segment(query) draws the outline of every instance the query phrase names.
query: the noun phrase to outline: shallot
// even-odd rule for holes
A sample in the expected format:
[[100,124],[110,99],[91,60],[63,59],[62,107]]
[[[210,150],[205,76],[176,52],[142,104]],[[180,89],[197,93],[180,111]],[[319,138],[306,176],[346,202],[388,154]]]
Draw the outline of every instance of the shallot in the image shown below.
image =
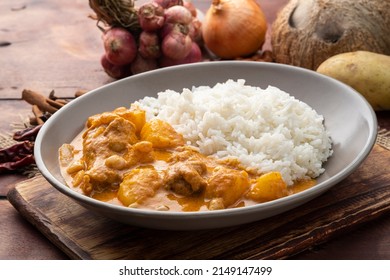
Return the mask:
[[191,13],[193,17],[197,17],[197,11],[195,6],[192,2],[188,0],[189,1],[183,1],[183,6],[188,9]]
[[165,23],[163,27],[160,31],[159,34],[161,38],[163,38],[167,36],[167,35],[175,30],[175,31],[180,32],[183,34],[189,34],[190,30],[190,26],[189,25],[185,25],[178,23]]
[[171,32],[163,38],[161,46],[162,52],[165,56],[169,57],[169,58],[177,60],[185,58],[190,52],[191,51],[192,41],[189,35],[184,34],[180,32],[174,30]]
[[165,21],[164,14],[164,8],[158,4],[154,2],[150,2],[152,3],[147,3],[142,5],[139,9],[138,12],[139,22],[142,30],[149,31],[155,31],[163,27]]
[[202,61],[202,53],[200,48],[197,43],[193,42],[191,46],[191,48],[190,52],[185,58],[177,60],[175,60],[165,56],[161,57],[160,62],[159,60],[160,64],[161,67],[165,67],[183,64],[193,63]]
[[142,31],[139,37],[139,45],[138,50],[140,55],[145,58],[158,58],[161,54],[160,44],[159,40],[159,36],[155,33],[154,32]]
[[155,69],[159,67],[198,62],[202,60],[202,54],[201,47],[204,43],[202,37],[202,23],[197,17],[197,11],[191,0],[148,0],[136,7],[133,1],[110,1],[92,1],[91,7],[97,14],[97,19],[106,25],[106,27],[98,26],[103,33],[102,38],[105,52],[101,58],[100,63],[106,73],[114,79],[120,79],[132,75]]
[[130,66],[131,73],[133,74],[137,74],[148,71],[156,69],[158,67],[157,62],[155,59],[148,59],[144,58],[140,55],[137,55],[137,56]]
[[115,65],[123,65],[131,63],[136,56],[137,50],[136,42],[132,34],[125,29],[120,27],[113,27],[105,32],[103,35],[104,48],[106,53],[106,57],[109,62]]
[[104,54],[101,58],[100,62],[105,72],[111,77],[115,79],[120,79],[130,75],[128,65],[116,65],[112,63],[108,60],[106,55]]
[[183,6],[176,5],[169,8],[165,10],[165,21],[169,23],[173,23],[190,24],[193,18],[191,13],[188,9]]

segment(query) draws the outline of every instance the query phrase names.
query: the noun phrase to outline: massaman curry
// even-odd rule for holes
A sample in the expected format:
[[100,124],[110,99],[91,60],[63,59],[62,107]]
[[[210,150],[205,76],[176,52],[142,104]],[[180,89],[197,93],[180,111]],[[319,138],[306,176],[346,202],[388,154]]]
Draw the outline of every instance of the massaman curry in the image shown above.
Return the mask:
[[169,211],[197,211],[222,209],[245,206],[277,199],[313,186],[316,181],[310,180],[297,182],[292,186],[287,186],[279,172],[271,172],[263,174],[242,167],[237,159],[217,159],[211,156],[205,156],[192,147],[185,144],[185,139],[168,123],[158,119],[153,119],[147,122],[145,112],[133,104],[129,109],[122,107],[112,111],[92,116],[87,120],[86,129],[69,144],[63,144],[59,151],[61,171],[68,185],[72,188],[96,199],[129,207]]

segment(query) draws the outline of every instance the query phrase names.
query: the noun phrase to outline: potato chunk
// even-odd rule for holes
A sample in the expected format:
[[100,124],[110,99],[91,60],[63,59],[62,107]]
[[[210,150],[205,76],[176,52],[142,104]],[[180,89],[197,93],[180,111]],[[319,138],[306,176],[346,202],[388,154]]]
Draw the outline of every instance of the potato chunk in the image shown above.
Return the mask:
[[243,170],[237,170],[220,166],[215,168],[212,175],[208,181],[208,184],[206,188],[205,197],[212,200],[212,205],[214,205],[216,201],[215,199],[219,199],[218,205],[222,205],[226,208],[231,206],[239,200],[248,189],[250,185],[249,177],[247,172]]
[[146,115],[145,111],[139,108],[138,106],[132,105],[129,111],[128,109],[127,109],[123,107],[119,108],[114,111],[114,113],[123,118],[133,123],[135,127],[136,131],[136,133],[140,133],[140,132],[146,121]]
[[140,135],[142,140],[148,141],[152,143],[154,148],[162,148],[160,149],[169,148],[173,148],[179,146],[184,145],[184,139],[182,135],[176,132],[172,126],[166,122],[159,119],[153,119],[146,123],[143,127]]
[[257,178],[255,183],[250,190],[247,195],[247,197],[257,202],[265,202],[277,199],[288,195],[288,191],[287,186],[279,172],[269,172]]
[[153,168],[137,168],[132,170],[124,176],[123,180],[119,187],[118,194],[118,199],[126,206],[131,206],[143,204],[146,199],[154,196],[156,192],[162,185],[162,181],[157,171]]

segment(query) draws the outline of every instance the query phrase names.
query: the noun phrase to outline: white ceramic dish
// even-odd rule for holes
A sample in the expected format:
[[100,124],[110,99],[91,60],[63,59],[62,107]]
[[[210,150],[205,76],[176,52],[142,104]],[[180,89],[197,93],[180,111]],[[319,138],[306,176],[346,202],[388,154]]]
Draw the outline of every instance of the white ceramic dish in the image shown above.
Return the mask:
[[[260,220],[292,209],[319,196],[352,173],[362,162],[370,152],[375,142],[377,130],[376,117],[371,107],[357,92],[344,84],[310,70],[278,64],[253,62],[227,61],[223,62],[204,62],[161,69],[140,74],[106,85],[76,99],[65,106],[50,118],[40,130],[35,143],[35,155],[38,168],[46,179],[58,190],[88,209],[121,222],[133,225],[157,229],[188,230],[213,228],[231,226]],[[325,118],[325,123],[333,141],[334,154],[325,165],[326,172],[318,178],[318,185],[300,193],[269,202],[247,207],[215,211],[182,213],[134,209],[113,205],[98,201],[73,191],[64,184],[58,165],[58,148],[64,143],[68,143],[81,131],[87,118],[94,114],[114,109],[120,106],[129,106],[131,102],[147,96],[156,96],[157,92],[167,89],[179,91],[186,87],[205,85],[213,86],[216,82],[224,82],[228,79],[239,79],[244,78],[248,85],[264,87],[271,85],[278,87],[310,105]]]

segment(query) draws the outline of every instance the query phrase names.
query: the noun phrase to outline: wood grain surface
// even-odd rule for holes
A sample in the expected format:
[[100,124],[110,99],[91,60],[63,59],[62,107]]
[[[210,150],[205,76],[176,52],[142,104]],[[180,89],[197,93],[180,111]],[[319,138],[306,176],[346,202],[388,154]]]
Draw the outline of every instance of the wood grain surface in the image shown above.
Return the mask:
[[[108,258],[110,253],[103,253],[104,247],[110,252],[120,244],[124,246],[114,257],[143,258],[156,257],[161,245],[172,252],[163,252],[162,257],[169,258],[179,257],[184,258],[202,255],[199,251],[206,249],[202,256],[234,258],[245,257],[261,258],[267,241],[274,240],[273,235],[262,236],[264,230],[257,231],[263,225],[272,224],[278,217],[283,221],[292,216],[279,216],[271,220],[252,224],[237,228],[228,228],[226,234],[232,232],[232,238],[228,240],[225,233],[211,232],[210,236],[204,232],[200,232],[201,242],[193,236],[197,233],[174,233],[170,235],[164,232],[129,228],[97,216],[98,221],[105,221],[96,228],[106,234],[111,231],[103,226],[117,226],[124,238],[115,234],[103,241],[96,229],[87,237],[76,243],[78,236],[90,222],[76,218],[78,230],[67,231],[72,222],[72,212],[85,210],[72,203],[65,205],[62,199],[44,182],[37,187],[37,192],[50,191],[49,197],[60,205],[50,204],[52,210],[65,207],[63,220],[50,220],[54,212],[44,213],[44,208],[29,193],[35,186],[21,174],[10,174],[6,176],[0,176],[0,259],[50,259],[81,258],[81,254],[74,253],[81,251],[88,258]],[[100,34],[95,25],[88,17],[91,11],[86,0],[71,1],[27,0],[1,0],[0,5],[0,41],[11,43],[0,47],[0,109],[0,133],[8,133],[11,129],[10,124],[31,113],[31,107],[21,99],[21,92],[25,87],[48,95],[53,88],[58,96],[72,96],[77,89],[93,89],[112,81],[101,68],[99,61],[102,50]],[[297,227],[280,224],[279,228],[271,227],[267,233],[280,236],[289,232],[304,234],[305,227],[311,232],[299,242],[300,246],[297,250],[279,250],[282,255],[295,259],[390,259],[390,214],[386,207],[381,206],[380,210],[357,221],[353,206],[360,200],[362,196],[377,199],[378,190],[390,183],[388,153],[377,146],[374,151],[357,172],[355,178],[351,177],[318,199],[297,210],[315,207],[304,216],[311,222],[316,218],[323,219],[321,207],[326,210],[325,215],[329,216],[331,212],[330,206],[344,202],[350,205],[350,212],[340,215],[338,223],[356,221],[355,225],[348,225],[342,229],[337,224],[324,226],[315,231],[302,222],[299,215],[295,217],[295,221],[299,221]],[[266,13],[267,21],[271,24],[279,9],[289,0],[258,0]],[[379,126],[390,129],[390,111],[386,112],[377,112]],[[17,204],[18,210],[28,216],[34,227],[22,217],[6,199],[6,194],[10,190],[10,198],[20,200]],[[203,13],[210,6],[210,0],[192,0]],[[76,247],[68,250],[65,238],[71,238]],[[95,248],[97,241],[105,243],[102,249]],[[269,49],[269,30],[264,48]],[[176,237],[180,237],[179,242],[173,247]],[[305,250],[297,255],[291,255],[300,250]],[[232,250],[228,251],[224,246],[230,246]],[[251,248],[244,255],[245,248]],[[346,191],[356,192],[357,196]],[[336,212],[344,208],[339,206]],[[194,240],[194,244],[185,244]],[[136,234],[128,237],[127,233]],[[50,237],[51,243],[44,236]],[[68,256],[63,253],[66,249]],[[138,4],[144,0],[137,0]],[[346,186],[353,186],[350,190]],[[241,230],[244,234],[240,238]]]
[[40,176],[17,184],[8,194],[8,199],[18,211],[50,240],[71,258],[76,259],[284,259],[311,248],[332,238],[389,212],[390,208],[390,152],[376,145],[372,152],[362,165],[348,178],[323,195],[302,206],[283,214],[250,224],[221,229],[197,231],[166,231],[146,229],[124,225],[86,210],[53,188]]
[[111,81],[100,66],[100,57],[103,51],[99,30],[95,27],[96,22],[87,17],[91,12],[87,1],[15,1],[5,0],[0,3],[0,40],[11,44],[1,48],[0,62],[2,66],[1,75],[9,79],[2,79],[0,86],[0,98],[11,98],[20,97],[23,88],[30,88],[46,94],[55,89],[58,96],[74,96],[75,91],[81,89],[93,89],[107,82]]
[[[31,0],[27,1],[13,0],[2,0],[0,4],[0,41],[7,44],[0,48],[1,76],[10,78],[0,80],[0,98],[19,98],[23,89],[27,88],[39,91],[44,94],[48,94],[54,89],[58,97],[73,97],[77,90],[91,90],[113,81],[103,70],[100,64],[100,58],[104,51],[100,31],[96,26],[96,22],[88,17],[93,13],[87,1],[51,1],[45,0],[41,1]],[[266,14],[267,20],[271,24],[279,10],[289,0],[258,0]],[[199,11],[205,13],[210,6],[212,0],[193,0]],[[270,29],[263,49],[270,49]],[[140,5],[149,0],[137,0],[135,5]]]
[[64,253],[52,243],[48,242],[47,238],[34,228],[32,224],[25,219],[18,212],[7,200],[0,200],[0,260],[28,260],[35,259],[44,260],[59,259],[61,260],[68,259],[67,255]]

